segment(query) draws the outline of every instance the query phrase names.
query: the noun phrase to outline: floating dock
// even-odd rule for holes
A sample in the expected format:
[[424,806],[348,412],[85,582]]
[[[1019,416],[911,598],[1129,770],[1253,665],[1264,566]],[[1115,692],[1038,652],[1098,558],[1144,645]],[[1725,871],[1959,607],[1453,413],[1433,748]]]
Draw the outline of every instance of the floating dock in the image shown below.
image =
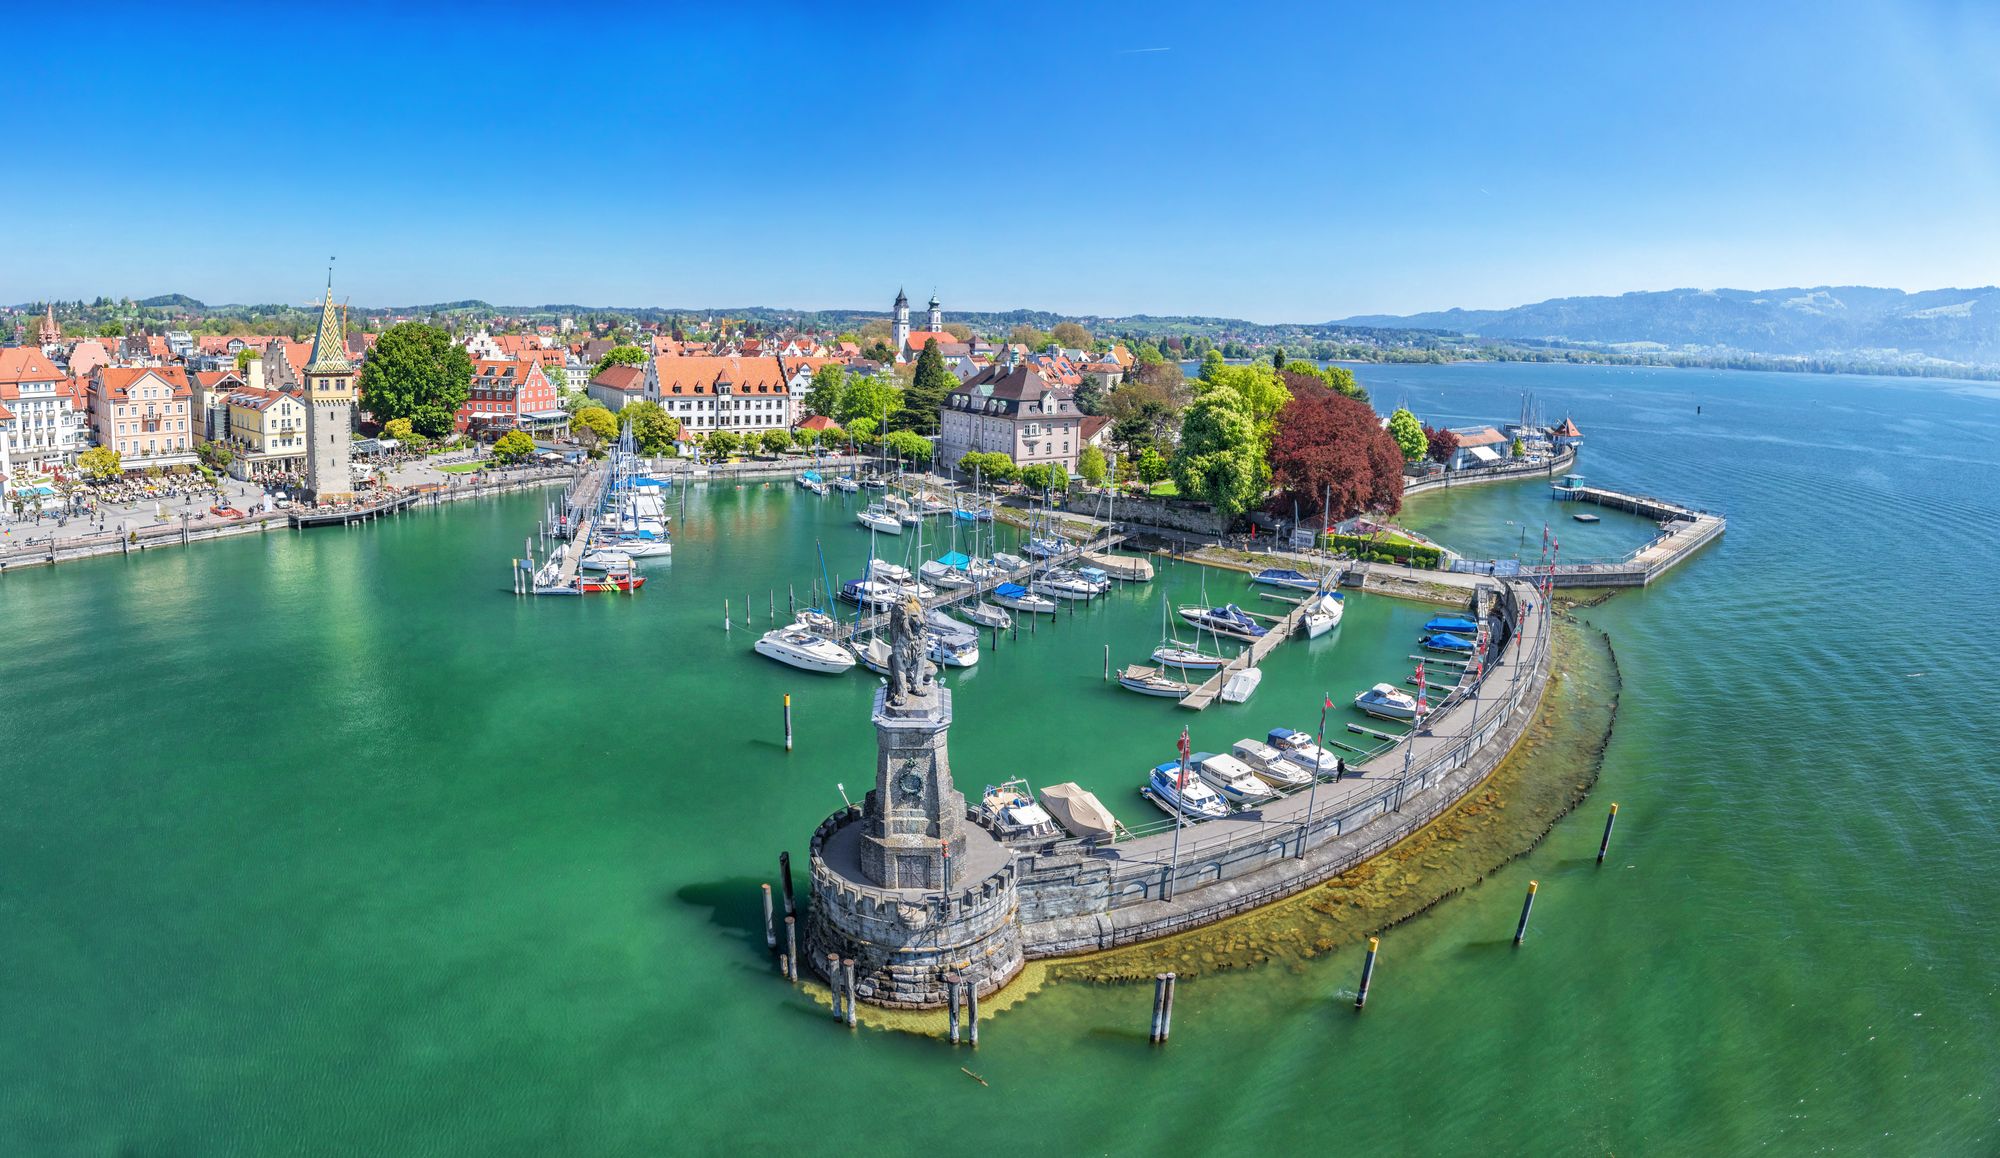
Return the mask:
[[1295,632],[1308,607],[1302,604],[1295,607],[1262,636],[1255,640],[1212,677],[1178,702],[1181,707],[1197,711],[1206,709],[1217,699],[1223,687],[1232,676],[1255,665]]

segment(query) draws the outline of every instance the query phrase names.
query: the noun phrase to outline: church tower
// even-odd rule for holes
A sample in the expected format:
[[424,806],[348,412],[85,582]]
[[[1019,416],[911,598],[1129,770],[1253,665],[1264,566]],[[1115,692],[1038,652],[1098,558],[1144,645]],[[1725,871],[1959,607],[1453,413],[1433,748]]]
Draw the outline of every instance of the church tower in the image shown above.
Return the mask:
[[934,293],[928,304],[927,323],[927,330],[934,333],[943,331],[941,307],[939,300]]
[[355,498],[350,468],[351,438],[355,397],[355,372],[346,355],[345,336],[331,295],[330,277],[310,360],[302,372],[302,386],[307,412],[306,484],[318,504],[351,502]]
[[894,303],[893,346],[895,357],[900,360],[907,345],[909,335],[911,331],[909,302],[905,293],[900,288]]

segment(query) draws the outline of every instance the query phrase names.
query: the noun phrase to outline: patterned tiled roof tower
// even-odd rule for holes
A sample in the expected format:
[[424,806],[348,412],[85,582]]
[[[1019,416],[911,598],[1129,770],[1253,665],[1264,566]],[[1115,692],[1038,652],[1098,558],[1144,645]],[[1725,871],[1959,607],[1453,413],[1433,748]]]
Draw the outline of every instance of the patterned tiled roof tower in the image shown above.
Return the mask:
[[314,340],[311,357],[306,370],[317,373],[342,373],[353,369],[346,356],[344,334],[333,300],[329,281],[322,309],[322,315]]
[[355,371],[346,354],[343,324],[332,299],[330,277],[311,354],[301,373],[304,398],[307,406],[306,486],[318,504],[348,503],[355,499],[350,457],[355,399]]

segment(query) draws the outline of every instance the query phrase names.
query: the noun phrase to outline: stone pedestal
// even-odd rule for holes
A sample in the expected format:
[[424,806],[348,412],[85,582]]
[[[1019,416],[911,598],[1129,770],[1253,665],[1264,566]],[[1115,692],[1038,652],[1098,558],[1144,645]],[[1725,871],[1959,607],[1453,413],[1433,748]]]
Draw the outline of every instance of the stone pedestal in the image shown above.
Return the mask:
[[965,797],[952,786],[945,736],[952,719],[951,692],[934,683],[896,703],[890,702],[887,688],[877,689],[873,716],[879,742],[875,787],[865,798],[860,858],[862,875],[870,883],[890,889],[950,890],[963,877]]

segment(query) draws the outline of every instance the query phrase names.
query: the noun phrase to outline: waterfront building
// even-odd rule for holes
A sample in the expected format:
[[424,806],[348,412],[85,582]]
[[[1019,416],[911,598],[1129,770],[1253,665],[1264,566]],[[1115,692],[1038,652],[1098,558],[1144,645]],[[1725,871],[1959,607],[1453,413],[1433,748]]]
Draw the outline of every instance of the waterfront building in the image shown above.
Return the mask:
[[191,387],[184,370],[178,367],[101,366],[92,372],[89,388],[89,419],[93,440],[120,453],[125,471],[194,463],[194,433],[191,421]]
[[752,435],[771,429],[786,429],[790,426],[791,394],[783,362],[775,357],[703,356],[658,356],[646,363],[644,397],[661,405],[669,414],[680,420],[685,431],[700,435],[719,428]]
[[302,395],[306,406],[306,487],[318,504],[349,502],[355,498],[350,462],[355,398],[355,373],[346,355],[342,324],[331,296],[330,277],[311,353],[304,358]]
[[10,473],[17,466],[39,473],[69,463],[81,446],[84,424],[67,378],[42,350],[35,347],[0,348],[0,473]]
[[619,412],[632,402],[644,399],[646,392],[646,372],[643,367],[626,364],[614,364],[606,367],[603,372],[589,379],[585,389],[589,398],[615,413]]
[[228,438],[236,454],[231,473],[240,478],[251,478],[268,471],[295,474],[305,469],[307,406],[297,393],[241,385],[223,396],[226,413]]
[[516,428],[542,437],[567,432],[569,418],[541,361],[531,358],[475,359],[468,397],[455,416],[458,428],[480,437],[494,437]]
[[232,391],[253,386],[262,390],[261,362],[251,361],[248,379],[230,370],[191,370],[188,375],[190,383],[190,414],[197,441],[223,441],[230,437],[228,396]]
[[1448,470],[1461,470],[1475,467],[1495,465],[1507,459],[1512,439],[1492,425],[1452,431],[1459,437],[1459,443],[1446,464]]
[[1580,446],[1584,438],[1571,417],[1566,417],[1563,421],[1552,433],[1553,444],[1558,451]]
[[1041,371],[1025,363],[989,366],[946,395],[940,414],[938,451],[943,462],[952,463],[971,451],[1004,453],[1020,466],[1051,462],[1073,472],[1081,449],[1081,427],[1084,416],[1076,409],[1072,388],[1049,380]]

